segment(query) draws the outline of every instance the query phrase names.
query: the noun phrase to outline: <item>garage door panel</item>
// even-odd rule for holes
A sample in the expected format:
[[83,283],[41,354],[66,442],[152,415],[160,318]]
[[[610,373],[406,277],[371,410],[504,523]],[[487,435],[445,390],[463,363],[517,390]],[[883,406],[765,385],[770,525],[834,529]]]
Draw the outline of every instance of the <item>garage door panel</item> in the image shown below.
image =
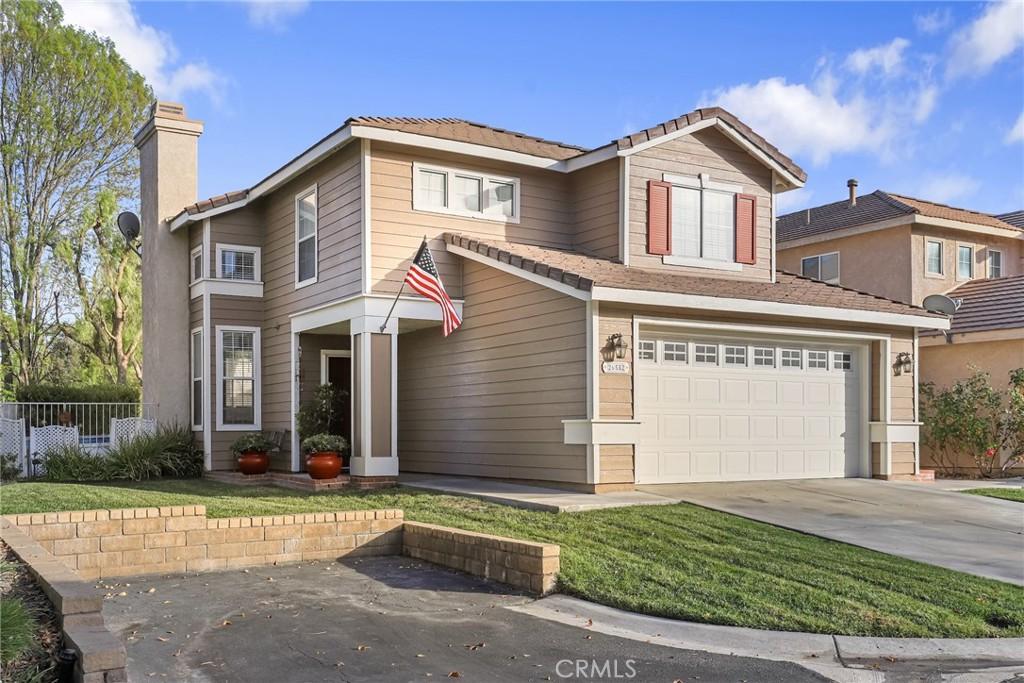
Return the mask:
[[[859,366],[845,370],[831,366],[837,347],[766,340],[748,342],[747,355],[736,364],[736,353],[730,350],[731,362],[725,365],[727,346],[744,345],[731,340],[718,341],[718,365],[695,365],[695,344],[714,346],[715,342],[700,336],[689,342],[689,354],[679,354],[679,336],[669,336],[676,355],[667,362],[660,355],[665,344],[657,344],[657,361],[637,364],[637,415],[644,425],[636,459],[637,481],[643,483],[855,476],[859,473],[861,424]],[[802,348],[798,367],[781,367],[783,349]],[[755,347],[775,347],[775,356],[754,367]],[[828,349],[829,368],[807,368],[809,358],[820,360],[820,351]]]

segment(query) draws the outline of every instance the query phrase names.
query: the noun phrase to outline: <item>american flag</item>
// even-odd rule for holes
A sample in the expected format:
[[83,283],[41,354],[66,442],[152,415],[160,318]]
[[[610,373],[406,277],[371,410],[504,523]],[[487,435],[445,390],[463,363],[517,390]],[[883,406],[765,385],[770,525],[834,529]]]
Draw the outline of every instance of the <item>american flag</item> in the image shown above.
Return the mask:
[[446,338],[462,324],[461,320],[441,281],[434,261],[425,239],[424,239],[403,281],[420,294],[436,302],[442,308],[443,324],[443,333]]

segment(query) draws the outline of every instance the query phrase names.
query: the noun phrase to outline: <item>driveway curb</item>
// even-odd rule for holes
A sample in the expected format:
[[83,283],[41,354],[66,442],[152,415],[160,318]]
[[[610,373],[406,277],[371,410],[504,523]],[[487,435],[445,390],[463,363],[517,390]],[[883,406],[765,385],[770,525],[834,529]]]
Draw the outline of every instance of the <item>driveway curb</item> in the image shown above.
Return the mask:
[[767,630],[696,623],[642,615],[563,595],[553,595],[527,604],[507,607],[537,617],[628,639],[683,649],[796,663],[841,681],[860,681],[879,680],[879,671],[899,669],[928,662],[956,663],[961,671],[1002,669],[1009,667],[1024,668],[1024,638],[990,639],[950,639],[857,637]]

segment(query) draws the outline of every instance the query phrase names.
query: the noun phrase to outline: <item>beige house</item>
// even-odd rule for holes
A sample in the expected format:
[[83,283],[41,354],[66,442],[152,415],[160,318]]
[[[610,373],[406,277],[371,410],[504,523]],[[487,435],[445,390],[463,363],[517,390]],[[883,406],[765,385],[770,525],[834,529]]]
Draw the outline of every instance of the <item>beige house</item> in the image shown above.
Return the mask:
[[[856,197],[856,181],[849,181],[849,199],[778,217],[778,255],[780,268],[851,288],[919,305],[931,294],[946,294],[959,305],[949,331],[927,330],[919,336],[921,381],[947,387],[979,370],[990,373],[994,383],[1006,384],[1010,370],[1024,366],[1024,211],[995,216],[880,191]],[[925,466],[932,464],[925,452]]]
[[[724,109],[702,109],[596,148],[586,149],[456,119],[355,117],[249,188],[196,202],[196,146],[203,125],[187,119],[181,105],[158,103],[136,141],[141,153],[144,240],[145,394],[163,421],[189,422],[204,447],[208,469],[234,469],[228,446],[241,431],[286,429],[291,437],[272,464],[280,470],[302,470],[294,414],[319,383],[335,383],[351,390],[352,477],[393,477],[403,470],[555,483],[587,491],[622,489],[641,483],[830,477],[908,477],[918,473],[916,367],[918,329],[947,328],[947,318],[913,306],[777,271],[774,196],[804,184],[804,170]],[[465,324],[445,339],[438,305],[407,292],[399,296],[391,320],[384,320],[424,235]]]

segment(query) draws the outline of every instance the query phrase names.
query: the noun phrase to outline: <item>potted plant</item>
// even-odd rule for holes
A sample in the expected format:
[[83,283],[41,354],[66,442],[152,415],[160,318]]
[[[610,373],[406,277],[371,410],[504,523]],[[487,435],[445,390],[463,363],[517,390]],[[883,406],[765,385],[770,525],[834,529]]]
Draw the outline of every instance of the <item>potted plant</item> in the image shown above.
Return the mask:
[[237,457],[239,470],[242,474],[249,475],[265,474],[269,468],[269,451],[276,449],[276,444],[259,432],[245,434],[237,439],[231,446],[231,450]]
[[319,433],[306,438],[302,443],[303,451],[308,454],[306,463],[308,471],[312,479],[334,479],[340,474],[343,464],[341,454],[349,445],[344,437],[327,433]]

